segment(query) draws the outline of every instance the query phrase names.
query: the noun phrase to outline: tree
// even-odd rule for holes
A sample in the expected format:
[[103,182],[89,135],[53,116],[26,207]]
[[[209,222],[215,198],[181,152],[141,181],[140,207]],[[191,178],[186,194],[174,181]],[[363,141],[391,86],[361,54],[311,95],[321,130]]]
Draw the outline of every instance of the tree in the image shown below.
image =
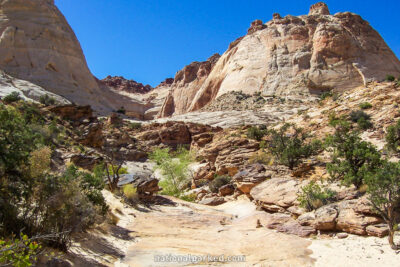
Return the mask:
[[120,174],[122,174],[123,173],[122,168],[124,161],[118,161],[116,158],[116,152],[115,150],[111,148],[108,152],[108,157],[106,157],[105,162],[105,170],[107,175],[108,185],[111,192],[114,192],[115,189],[117,189],[120,178]]
[[156,169],[160,169],[164,178],[160,183],[161,187],[164,188],[162,192],[166,194],[175,196],[180,197],[183,189],[190,179],[189,165],[194,161],[193,156],[190,151],[180,146],[176,152],[171,152],[169,148],[161,149],[156,149],[149,155],[149,159],[156,163]]
[[400,204],[400,163],[394,163],[383,160],[382,167],[371,173],[366,177],[365,181],[368,186],[368,196],[372,206],[385,221],[388,225],[389,231],[388,241],[392,249],[396,250],[400,248],[400,246],[394,243],[395,219],[394,209]]
[[291,170],[299,164],[304,159],[316,154],[320,151],[321,143],[318,139],[311,142],[307,142],[305,141],[311,137],[301,128],[299,128],[291,124],[286,123],[278,131],[274,130],[270,130],[271,137],[270,148],[271,153],[278,159],[281,164],[288,166]]
[[385,138],[387,143],[386,146],[389,150],[396,153],[400,152],[400,120],[398,120],[395,124],[388,127],[387,129],[387,133]]
[[335,127],[335,133],[327,137],[325,144],[333,150],[332,159],[331,163],[327,163],[327,170],[332,179],[341,179],[345,185],[354,184],[358,189],[363,183],[363,181],[366,176],[380,166],[380,154],[372,144],[361,139],[358,132],[351,130],[349,123],[346,121],[338,119],[331,119],[331,126]]

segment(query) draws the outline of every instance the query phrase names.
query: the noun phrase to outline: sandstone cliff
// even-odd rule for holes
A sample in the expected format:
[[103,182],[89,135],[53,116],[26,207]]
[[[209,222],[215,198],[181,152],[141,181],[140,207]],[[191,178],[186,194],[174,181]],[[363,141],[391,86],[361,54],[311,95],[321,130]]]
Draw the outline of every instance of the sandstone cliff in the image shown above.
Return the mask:
[[328,7],[323,2],[311,6],[309,14],[297,17],[289,15],[283,18],[278,14],[274,14],[272,20],[264,24],[258,20],[252,23],[247,35],[234,41],[215,64],[210,64],[211,70],[203,72],[198,76],[198,63],[193,63],[182,70],[176,75],[183,78],[175,82],[169,95],[165,101],[159,117],[163,117],[198,110],[225,93],[233,91],[242,91],[247,94],[251,94],[259,92],[266,96],[306,97],[329,90],[344,91],[367,83],[374,80],[382,80],[387,74],[400,75],[400,62],[378,33],[364,20],[358,15],[348,12],[330,15]]
[[[89,104],[98,112],[104,114],[123,106],[137,117],[143,116],[146,107],[140,102],[126,96],[122,96],[114,92],[109,88],[99,83],[89,70],[80,45],[73,31],[62,14],[55,5],[53,0],[1,0],[0,5],[0,68],[13,77],[27,81],[73,102],[84,105]],[[3,94],[7,90],[1,86],[0,90]]]

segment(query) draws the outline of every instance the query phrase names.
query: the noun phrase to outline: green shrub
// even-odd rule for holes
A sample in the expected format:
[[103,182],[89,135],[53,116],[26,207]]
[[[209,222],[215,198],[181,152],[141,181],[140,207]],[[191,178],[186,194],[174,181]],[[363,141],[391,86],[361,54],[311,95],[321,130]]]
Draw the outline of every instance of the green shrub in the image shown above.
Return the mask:
[[44,147],[43,139],[40,133],[34,131],[32,127],[14,107],[0,105],[0,175],[1,179],[0,186],[0,235],[5,237],[20,233],[22,229],[30,236],[34,236],[38,234],[59,234],[56,239],[47,242],[48,244],[64,249],[68,248],[69,241],[72,234],[86,229],[89,225],[98,220],[99,216],[106,211],[107,207],[100,191],[104,187],[102,177],[98,177],[86,172],[80,172],[73,166],[69,167],[65,173],[61,175],[50,174],[49,168],[51,151],[49,147]]
[[356,111],[352,111],[349,115],[350,120],[355,123],[357,123],[359,119],[363,118],[363,119],[368,121],[369,119],[370,121],[370,116],[363,111],[362,110],[358,110]]
[[331,91],[327,91],[329,92],[324,92],[320,95],[320,99],[323,100],[327,99],[328,98],[333,96],[333,92]]
[[227,175],[223,175],[221,176],[217,175],[209,184],[209,188],[211,192],[216,193],[218,193],[219,188],[225,185],[230,183],[231,181],[231,177]]
[[368,109],[372,108],[372,104],[371,104],[368,102],[364,102],[362,103],[358,106],[362,109]]
[[388,127],[387,129],[387,133],[385,137],[387,143],[386,146],[389,150],[389,151],[397,153],[400,152],[400,120],[398,120],[395,124]]
[[129,123],[129,128],[133,129],[133,130],[137,129],[141,129],[142,125],[141,123],[137,122],[133,122]]
[[55,98],[52,97],[46,94],[41,96],[40,95],[39,102],[42,104],[47,106],[54,105],[56,102]]
[[370,122],[371,117],[363,111],[361,110],[357,110],[359,111],[352,111],[349,116],[350,120],[353,122],[357,123],[358,127],[363,130],[365,130],[371,128],[373,125],[371,121]]
[[124,107],[123,106],[119,108],[116,112],[122,114],[126,114],[126,111]]
[[14,92],[11,93],[7,95],[3,98],[3,102],[7,104],[9,104],[15,102],[16,102],[22,99],[19,92],[14,91]]
[[363,184],[365,176],[380,166],[380,154],[372,144],[361,139],[358,131],[352,131],[348,122],[343,120],[333,120],[331,124],[335,129],[335,133],[327,137],[326,142],[326,146],[333,149],[332,162],[327,164],[327,170],[332,179],[340,179],[346,185],[354,184],[358,188]]
[[256,141],[261,141],[261,140],[265,135],[267,131],[265,127],[266,126],[253,126],[247,129],[247,137],[251,139],[258,140]]
[[395,209],[397,209],[400,202],[400,164],[386,161],[382,161],[382,167],[377,169],[366,177],[365,181],[368,187],[367,191],[370,202],[375,211],[382,217],[387,224],[389,229],[389,234],[388,238],[391,248],[395,250],[399,249],[399,246],[394,243],[394,233],[396,229],[396,214]]
[[14,238],[7,240],[0,240],[0,266],[5,266],[26,267],[31,266],[37,261],[37,257],[41,249],[41,245],[38,244],[36,240],[29,239],[27,235],[21,234],[21,238]]
[[300,207],[304,208],[308,211],[311,211],[316,209],[322,206],[327,204],[331,201],[332,201],[336,193],[333,191],[329,189],[323,189],[317,184],[313,181],[311,181],[308,185],[301,187],[301,191],[298,195],[298,200],[300,204]]
[[132,184],[128,184],[123,186],[123,194],[126,198],[127,199],[132,202],[136,202],[138,198],[137,189]]
[[163,178],[159,183],[163,190],[160,192],[163,194],[179,197],[181,196],[183,190],[184,190],[191,178],[189,171],[189,164],[194,161],[194,157],[191,152],[183,147],[179,147],[175,153],[171,152],[169,148],[162,149],[156,148],[153,152],[149,154],[149,159],[156,164],[156,169],[160,169],[163,176]]
[[310,142],[305,141],[310,137],[302,128],[298,128],[291,124],[284,124],[278,131],[274,130],[270,131],[271,136],[270,149],[271,153],[275,156],[280,163],[289,167],[291,170],[303,161],[302,160],[311,156],[319,153],[321,149],[321,142],[318,140],[314,140]]
[[386,78],[385,80],[391,82],[395,81],[395,77],[392,75],[388,74],[387,73]]

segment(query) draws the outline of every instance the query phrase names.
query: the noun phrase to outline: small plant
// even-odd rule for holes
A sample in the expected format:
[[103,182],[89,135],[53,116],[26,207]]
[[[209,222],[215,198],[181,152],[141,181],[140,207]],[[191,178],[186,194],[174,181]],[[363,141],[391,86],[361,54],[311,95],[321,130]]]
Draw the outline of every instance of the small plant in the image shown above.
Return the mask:
[[259,126],[253,126],[247,129],[247,137],[251,139],[258,140],[256,141],[261,141],[262,139],[265,135],[267,131],[265,126],[263,125]]
[[194,157],[192,153],[183,147],[179,147],[176,152],[171,152],[169,148],[162,149],[156,148],[153,152],[149,154],[149,159],[156,164],[156,169],[160,169],[163,176],[163,178],[159,183],[162,189],[162,194],[170,195],[178,197],[181,197],[183,191],[188,184],[191,179],[189,168],[190,163],[194,162]]
[[385,80],[391,82],[395,81],[395,77],[392,75],[388,74],[387,73],[386,78]]
[[56,102],[55,98],[51,97],[47,94],[40,96],[39,101],[42,104],[47,106],[54,105]]
[[320,99],[323,100],[327,99],[328,98],[333,96],[333,92],[331,91],[327,91],[329,92],[324,92],[320,95]]
[[214,179],[209,183],[209,187],[210,191],[214,193],[218,193],[219,188],[225,185],[230,183],[231,179],[231,177],[227,175],[221,175],[223,176],[216,175]]
[[126,111],[124,107],[122,106],[115,112],[122,114],[126,114]]
[[9,104],[15,102],[16,102],[22,99],[19,92],[14,91],[14,92],[11,93],[7,95],[3,98],[3,102],[7,104]]
[[388,225],[389,231],[388,241],[392,249],[398,250],[400,246],[394,243],[394,235],[396,228],[396,214],[395,209],[397,208],[400,201],[400,167],[399,163],[395,163],[384,161],[381,168],[376,169],[376,172],[370,173],[365,180],[368,187],[367,191],[370,202],[375,211],[380,215]]
[[277,158],[281,164],[288,166],[291,170],[299,164],[304,159],[317,154],[320,152],[322,144],[319,140],[306,141],[310,137],[303,129],[287,123],[281,127],[278,131],[274,130],[270,131],[271,135],[270,152]]
[[137,129],[141,129],[142,125],[141,123],[137,122],[132,122],[130,123],[129,124],[129,128],[134,130]]
[[357,123],[360,129],[365,130],[371,128],[373,125],[371,121],[370,122],[371,117],[363,111],[362,110],[358,110],[356,111],[352,111],[349,115],[350,120],[353,122]]
[[128,184],[123,186],[123,194],[126,198],[127,199],[132,202],[136,202],[138,198],[137,189],[132,184]]
[[313,181],[311,181],[308,185],[301,187],[301,191],[298,195],[298,201],[300,202],[300,206],[306,209],[307,211],[311,211],[316,209],[322,206],[327,204],[331,201],[332,201],[336,193],[333,191],[329,189],[323,189],[317,184]]
[[20,239],[12,239],[7,241],[3,240],[0,240],[0,266],[6,266],[25,267],[32,266],[37,260],[37,255],[41,249],[41,245],[39,245],[36,241],[29,239],[27,235],[21,234]]
[[332,150],[332,162],[327,164],[327,170],[332,179],[340,179],[346,185],[354,184],[358,189],[364,184],[364,178],[372,171],[380,167],[380,154],[374,146],[370,143],[362,140],[359,135],[359,132],[352,130],[348,121],[336,118],[331,120],[330,125],[335,128],[335,134],[328,136],[325,143],[328,149]]
[[392,125],[387,128],[387,133],[385,138],[387,143],[386,146],[391,152],[395,152],[396,153],[400,152],[400,120],[398,120],[396,124]]
[[360,104],[359,107],[364,110],[367,109],[368,109],[372,108],[372,104],[371,104],[368,102],[364,102]]

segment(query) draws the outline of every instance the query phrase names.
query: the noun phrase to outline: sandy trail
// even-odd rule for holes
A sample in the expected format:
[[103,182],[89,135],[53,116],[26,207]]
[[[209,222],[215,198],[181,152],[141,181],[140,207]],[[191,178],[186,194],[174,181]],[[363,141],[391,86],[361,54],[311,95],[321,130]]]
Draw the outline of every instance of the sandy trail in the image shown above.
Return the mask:
[[[308,240],[283,234],[277,233],[264,227],[256,228],[257,220],[265,216],[265,212],[257,211],[251,202],[244,200],[227,203],[216,208],[182,201],[173,198],[169,198],[176,206],[169,206],[165,205],[152,207],[151,212],[137,211],[135,221],[127,228],[134,232],[137,242],[128,248],[126,256],[117,266],[208,266],[221,265],[221,262],[214,262],[207,256],[236,256],[245,255],[245,262],[223,262],[228,266],[312,266],[314,261],[310,256],[311,252],[307,247],[312,243]],[[196,263],[180,262],[155,262],[155,255],[165,256],[169,254],[177,256],[192,255],[206,256],[205,261]]]

